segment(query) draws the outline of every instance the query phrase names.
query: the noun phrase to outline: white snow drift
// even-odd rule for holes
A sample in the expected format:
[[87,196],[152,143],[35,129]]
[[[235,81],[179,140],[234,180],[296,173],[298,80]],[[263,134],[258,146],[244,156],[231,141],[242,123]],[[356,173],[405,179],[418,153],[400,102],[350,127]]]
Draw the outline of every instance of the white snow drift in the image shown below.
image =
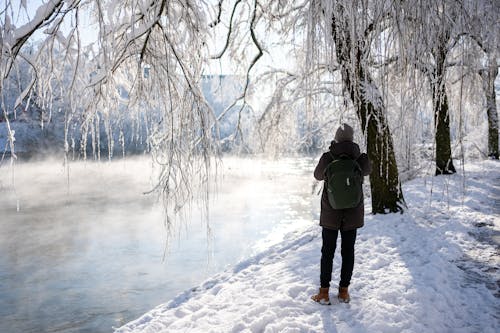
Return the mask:
[[[500,164],[494,160],[465,165],[465,174],[442,177],[423,177],[404,184],[405,196],[410,209],[404,214],[366,216],[366,226],[359,230],[356,251],[356,262],[351,288],[351,303],[322,306],[311,301],[310,297],[318,288],[321,239],[320,228],[315,220],[298,231],[287,235],[282,242],[191,289],[118,329],[115,333],[148,332],[421,332],[500,332],[499,248],[500,240]],[[334,277],[331,293],[335,294],[340,261],[338,252],[334,264]]]

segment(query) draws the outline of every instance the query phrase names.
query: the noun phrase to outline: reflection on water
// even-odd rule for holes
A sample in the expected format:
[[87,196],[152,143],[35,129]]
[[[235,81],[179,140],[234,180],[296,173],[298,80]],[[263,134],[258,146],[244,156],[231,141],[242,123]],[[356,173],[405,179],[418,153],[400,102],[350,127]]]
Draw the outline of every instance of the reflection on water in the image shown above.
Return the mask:
[[253,161],[234,158],[224,160],[224,179],[211,206],[210,224],[214,236],[210,243],[211,255],[207,253],[207,240],[204,226],[194,211],[191,223],[180,229],[170,244],[168,256],[163,260],[166,238],[160,206],[153,197],[141,194],[151,186],[151,168],[148,158],[108,163],[71,163],[69,182],[61,162],[32,163],[0,168],[0,332],[109,332],[156,306],[167,301],[183,290],[198,284],[211,275],[251,254],[258,242],[269,241],[305,223],[314,223],[311,202],[317,198],[311,195],[311,161],[294,159],[279,162]]

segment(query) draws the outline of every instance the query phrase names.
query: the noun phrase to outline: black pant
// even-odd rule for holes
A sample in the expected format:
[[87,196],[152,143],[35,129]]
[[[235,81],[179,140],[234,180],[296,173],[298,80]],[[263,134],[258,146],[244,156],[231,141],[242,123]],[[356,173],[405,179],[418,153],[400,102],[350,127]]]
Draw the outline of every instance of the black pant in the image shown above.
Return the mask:
[[[321,272],[320,279],[322,288],[330,287],[332,273],[332,268],[337,239],[338,237],[338,230],[334,230],[323,228],[322,233],[322,237],[323,243],[321,251],[322,254],[321,259]],[[342,258],[341,275],[341,279],[339,285],[342,287],[348,287],[351,279],[354,265],[354,247],[357,233],[356,229],[348,231],[341,231],[341,254]]]

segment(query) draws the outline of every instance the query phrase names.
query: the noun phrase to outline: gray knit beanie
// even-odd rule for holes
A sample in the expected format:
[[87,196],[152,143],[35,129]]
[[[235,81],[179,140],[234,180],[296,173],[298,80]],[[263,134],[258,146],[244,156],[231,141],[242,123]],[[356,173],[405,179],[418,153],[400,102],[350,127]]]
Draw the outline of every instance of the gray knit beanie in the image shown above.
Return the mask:
[[345,123],[343,123],[337,130],[334,139],[336,143],[347,141],[353,141],[353,137],[354,131],[352,127]]

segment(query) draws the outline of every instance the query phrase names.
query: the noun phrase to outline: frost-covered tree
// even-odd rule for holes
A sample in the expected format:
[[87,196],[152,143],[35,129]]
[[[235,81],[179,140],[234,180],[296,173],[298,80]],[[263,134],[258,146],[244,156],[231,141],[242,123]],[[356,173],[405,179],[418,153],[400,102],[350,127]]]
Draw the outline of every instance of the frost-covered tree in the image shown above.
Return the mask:
[[380,91],[371,75],[369,67],[370,53],[373,40],[384,30],[390,11],[389,2],[381,1],[377,2],[361,1],[346,2],[342,1],[325,1],[320,8],[315,9],[323,12],[326,31],[331,35],[334,44],[336,57],[341,69],[342,80],[354,106],[362,128],[367,138],[367,145],[368,155],[373,165],[373,170],[370,177],[372,200],[372,208],[374,213],[394,212],[401,211],[405,205],[401,189],[391,133],[388,124],[386,110]]
[[[257,14],[257,21],[262,24],[261,31],[276,33],[283,38],[280,51],[289,50],[295,63],[294,69],[283,67],[278,70],[266,72],[277,76],[275,90],[271,100],[259,121],[259,125],[265,124],[272,132],[280,129],[285,124],[286,114],[291,105],[301,106],[305,111],[299,121],[303,121],[305,131],[301,134],[303,146],[314,145],[316,134],[331,124],[318,109],[328,110],[331,119],[341,119],[348,104],[352,105],[357,120],[366,140],[367,151],[374,170],[370,176],[373,213],[400,212],[405,206],[400,184],[392,138],[388,123],[384,101],[370,70],[372,44],[385,29],[391,8],[389,1],[330,1],[312,0],[294,2],[280,1],[269,3],[252,2],[261,10]],[[346,103],[338,102],[340,96],[344,96]],[[269,137],[269,131],[265,131],[265,135]],[[266,51],[271,48],[263,47]]]
[[[312,0],[295,5],[286,5],[282,1],[274,7],[275,11],[271,18],[286,18],[278,21],[283,24],[291,22],[303,22],[302,29],[307,42],[302,47],[307,50],[301,66],[307,69],[301,76],[309,75],[309,81],[319,80],[326,77],[317,74],[319,70],[332,72],[339,71],[340,82],[335,83],[335,75],[331,75],[330,94],[344,95],[346,99],[353,107],[361,129],[365,137],[368,154],[373,166],[373,171],[370,176],[373,213],[381,213],[401,211],[405,205],[401,189],[392,138],[388,123],[385,104],[379,89],[372,75],[370,65],[372,61],[371,50],[372,44],[386,28],[391,9],[390,2],[382,1],[328,1]],[[308,93],[314,93],[324,86],[315,82],[303,86],[310,87]],[[332,104],[331,117],[342,112],[345,106]],[[296,19],[289,19],[289,15],[295,15]],[[326,89],[321,93],[329,93]]]
[[[110,123],[110,119],[118,117],[122,112],[139,115],[147,110],[148,138],[156,165],[160,168],[158,185],[155,189],[163,193],[169,216],[196,195],[206,194],[212,157],[217,153],[216,126],[215,118],[200,89],[203,66],[208,54],[206,41],[209,25],[207,14],[210,10],[208,3],[188,0],[160,1],[129,0],[125,1],[105,0],[49,0],[39,5],[35,12],[28,12],[26,1],[16,2],[7,1],[1,13],[0,23],[2,28],[0,62],[2,78],[0,88],[3,89],[4,78],[8,77],[17,59],[22,58],[33,66],[33,83],[19,98],[23,101],[36,85],[45,88],[51,85],[54,77],[68,72],[66,66],[72,66],[71,77],[62,81],[59,87],[71,106],[67,111],[67,120],[78,118],[85,152],[88,137],[94,150],[99,153],[100,127]],[[39,53],[29,55],[24,48],[27,42],[34,39],[41,39]],[[40,55],[48,53],[54,55],[56,51],[65,55],[63,63],[48,59],[42,64]],[[92,43],[84,45],[82,35],[95,30]],[[82,23],[81,16],[90,15],[92,26]],[[9,129],[11,136],[11,151],[14,152],[14,133]],[[18,24],[15,20],[23,12],[26,19]],[[5,103],[2,109],[6,119],[9,112]],[[199,190],[192,186],[202,186]],[[47,94],[47,100],[53,97]],[[5,125],[10,128],[8,120]]]
[[[455,173],[452,157],[450,126],[450,117],[461,118],[461,105],[455,111],[451,109],[451,104],[460,105],[463,97],[461,91],[459,97],[449,101],[451,71],[460,76],[469,75],[474,72],[480,74],[486,101],[489,126],[488,140],[489,154],[495,156],[495,143],[498,147],[498,131],[496,107],[494,82],[497,68],[498,31],[499,12],[497,2],[488,0],[480,1],[434,1],[419,0],[397,2],[397,32],[400,43],[399,51],[400,63],[417,69],[426,75],[431,88],[435,125],[435,152],[436,174]],[[479,52],[468,42],[463,39],[472,38],[478,46]],[[468,70],[473,67],[473,72]]]
[[498,59],[500,55],[500,36],[498,32],[500,31],[500,5],[499,1],[484,0],[479,1],[467,1],[464,7],[464,13],[466,25],[464,31],[464,36],[470,37],[479,50],[475,52],[474,48],[470,46],[469,50],[472,54],[472,60],[475,60],[473,64],[469,64],[475,69],[481,78],[485,98],[488,121],[488,156],[499,160],[499,129],[498,114],[496,100],[495,81],[498,75]]
[[[173,198],[176,208],[193,196],[192,175],[200,177],[201,183],[207,183],[209,158],[217,149],[213,134],[216,127],[216,120],[202,95],[199,83],[207,56],[207,43],[209,28],[219,25],[224,2],[213,3],[219,8],[212,23],[205,20],[212,7],[205,3],[186,0],[168,1],[73,1],[49,0],[38,8],[33,16],[27,15],[29,21],[18,27],[12,22],[16,10],[26,10],[26,3],[22,1],[18,9],[8,2],[3,16],[2,57],[1,61],[3,78],[8,76],[15,60],[21,56],[33,64],[36,85],[48,77],[37,74],[48,70],[36,58],[23,53],[23,46],[37,32],[44,31],[43,50],[64,52],[69,64],[73,65],[74,75],[64,89],[73,106],[67,116],[67,120],[79,113],[84,151],[89,137],[94,151],[100,152],[100,123],[108,124],[120,105],[125,105],[126,112],[138,112],[142,109],[154,110],[149,138],[155,159],[162,168],[159,185],[169,202]],[[342,80],[367,139],[368,152],[376,171],[371,176],[373,212],[399,211],[403,204],[391,136],[386,118],[384,104],[366,65],[371,33],[379,31],[378,25],[384,22],[387,3],[359,1],[353,3],[320,1],[309,1],[305,3],[289,3],[280,1],[274,4],[282,16],[289,16],[297,9],[306,9],[306,31],[301,31],[303,36],[324,32],[323,44],[312,47],[330,47],[340,66]],[[215,59],[227,53],[237,54],[237,35],[232,31],[246,26],[254,52],[245,64],[248,75],[263,53],[256,31],[258,22],[267,7],[257,1],[239,1],[229,5],[230,18],[224,46]],[[85,50],[81,39],[82,29],[80,17],[84,13],[92,13],[96,28],[95,44]],[[238,6],[248,10],[249,15],[234,17]],[[249,82],[248,78],[241,98],[245,100]],[[62,71],[56,66],[49,66],[53,72]],[[120,87],[126,87],[127,97],[122,94]],[[109,152],[114,141],[108,138]],[[147,67],[148,76],[143,75]],[[359,21],[358,16],[367,18]]]
[[[15,105],[2,104],[6,128],[10,126],[8,116],[34,95],[38,103],[49,110],[56,106],[64,112],[66,156],[70,151],[71,132],[76,127],[81,139],[81,152],[99,159],[104,144],[111,159],[117,131],[120,145],[124,145],[123,132],[131,130],[124,125],[127,118],[135,120],[134,130],[144,128],[153,157],[160,169],[157,190],[164,194],[169,213],[174,213],[198,193],[206,193],[212,157],[218,153],[218,122],[230,113],[236,125],[235,134],[226,136],[243,141],[245,119],[255,121],[256,147],[282,150],[288,144],[300,151],[309,152],[320,146],[325,133],[331,133],[340,120],[356,120],[366,140],[367,151],[374,167],[370,177],[373,213],[400,212],[404,205],[390,124],[389,101],[386,91],[387,79],[377,68],[393,63],[407,68],[398,72],[385,72],[393,77],[417,69],[426,74],[431,88],[436,136],[436,173],[454,172],[451,154],[450,114],[446,84],[449,55],[467,32],[483,49],[490,73],[483,76],[488,85],[491,120],[496,114],[495,94],[491,95],[498,43],[484,34],[471,28],[474,24],[464,16],[463,1],[317,0],[287,1],[231,0],[205,1],[183,0],[46,0],[35,12],[28,12],[26,1],[16,2],[6,1],[4,10],[0,13],[1,37],[0,69],[2,76],[0,91],[21,61],[31,67],[32,78],[22,90]],[[214,61],[229,60],[241,69],[236,77],[243,77],[242,94],[220,114],[215,115],[202,94],[201,83],[206,65]],[[275,50],[281,53],[280,63],[271,65],[264,60]],[[262,99],[269,97],[262,109],[248,107],[253,99]],[[28,52],[27,42],[40,39],[35,53]],[[388,50],[383,57],[374,50],[378,48]],[[56,104],[59,99],[67,100],[67,107]],[[16,22],[20,12],[24,13],[25,21]],[[254,93],[266,87],[265,97]],[[253,118],[242,113],[251,109]],[[238,116],[233,112],[235,107],[240,109]],[[477,7],[478,14],[487,7]]]
[[435,136],[435,151],[436,175],[456,173],[452,158],[450,127],[450,107],[446,87],[448,59],[459,38],[461,31],[460,3],[456,1],[441,0],[437,1],[429,0],[418,0],[414,1],[403,1],[398,4],[400,40],[402,46],[400,50],[403,62],[408,63],[421,71],[427,76],[431,89],[434,116]]

